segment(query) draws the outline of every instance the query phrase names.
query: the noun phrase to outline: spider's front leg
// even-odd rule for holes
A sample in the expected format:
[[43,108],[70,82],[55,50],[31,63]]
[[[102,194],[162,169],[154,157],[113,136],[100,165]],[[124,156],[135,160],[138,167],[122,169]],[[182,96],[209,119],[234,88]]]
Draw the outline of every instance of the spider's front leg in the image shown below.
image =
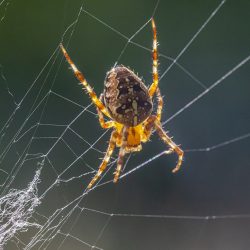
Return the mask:
[[116,172],[115,170],[114,176],[114,180],[113,180],[115,184],[118,181],[123,164],[123,160],[126,153],[127,140],[128,136],[128,128],[125,126],[124,125],[122,132],[122,144],[120,149],[118,158]]
[[97,180],[101,175],[106,168],[112,154],[116,145],[116,140],[118,136],[118,135],[117,131],[113,131],[111,135],[111,136],[108,148],[105,156],[99,168],[97,173],[93,178],[89,184],[87,188],[88,189],[90,189]]
[[172,140],[163,129],[160,123],[160,122],[156,116],[153,115],[148,118],[147,123],[145,126],[145,132],[151,133],[151,131],[154,127],[155,128],[159,136],[170,148],[170,149],[165,152],[168,154],[174,152],[176,152],[178,156],[178,161],[176,166],[172,171],[173,173],[177,172],[180,168],[183,160],[184,153],[181,148],[172,141]]

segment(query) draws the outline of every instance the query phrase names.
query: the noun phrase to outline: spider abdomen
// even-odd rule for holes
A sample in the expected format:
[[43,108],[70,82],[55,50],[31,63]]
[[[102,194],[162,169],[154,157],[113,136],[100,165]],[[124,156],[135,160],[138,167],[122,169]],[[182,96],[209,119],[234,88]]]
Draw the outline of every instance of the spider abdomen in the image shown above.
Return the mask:
[[107,73],[104,85],[105,85],[104,92],[104,101],[105,105],[109,112],[111,116],[114,120],[127,126],[132,127],[136,126],[141,123],[151,114],[153,105],[150,97],[147,88],[140,78],[132,71],[126,67],[122,65],[113,68]]

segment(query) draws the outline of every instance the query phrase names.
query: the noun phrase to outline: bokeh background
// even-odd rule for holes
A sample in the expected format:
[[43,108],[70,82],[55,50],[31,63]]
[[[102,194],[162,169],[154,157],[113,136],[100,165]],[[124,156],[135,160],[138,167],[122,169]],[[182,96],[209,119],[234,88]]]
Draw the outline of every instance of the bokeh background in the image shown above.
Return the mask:
[[[246,63],[205,96],[166,124],[165,128],[174,139],[186,152],[182,169],[176,174],[170,173],[176,162],[176,155],[162,156],[124,178],[116,186],[111,183],[99,187],[85,196],[79,206],[96,210],[76,210],[60,230],[94,246],[111,250],[188,249],[221,250],[249,249],[250,218],[250,201],[249,197],[250,179],[250,141],[249,137],[204,153],[203,149],[248,134],[250,130],[250,64]],[[25,124],[21,134],[38,122],[45,124],[68,124],[82,111],[82,107],[74,105],[71,101],[87,107],[90,99],[84,94],[58,50],[53,54],[62,38],[71,56],[99,95],[102,91],[105,74],[117,62],[129,66],[142,76],[147,85],[151,83],[151,52],[126,41],[121,34],[130,37],[150,18],[156,5],[156,1],[89,1],[52,1],[40,1],[2,1],[0,5],[0,62],[1,66],[0,85],[0,124],[2,128],[19,103],[37,77],[35,84],[16,113],[10,126],[1,135],[1,154],[27,117],[34,102],[34,109],[50,89],[54,92],[32,114]],[[164,122],[204,90],[194,77],[206,87],[210,86],[250,54],[250,2],[246,0],[226,2],[177,62],[193,75],[193,79],[175,64],[159,83],[165,102],[163,116]],[[168,57],[175,58],[221,2],[220,1],[160,1],[155,16],[158,32],[160,58],[160,73],[164,72],[172,62]],[[39,196],[55,181],[56,177],[70,165],[78,156],[87,151],[62,177],[66,179],[89,172],[89,167],[97,169],[103,155],[92,149],[68,129],[63,138],[76,155],[60,140],[48,155],[53,167],[45,160],[38,189]],[[14,180],[5,192],[11,188],[24,189],[32,179],[41,159],[24,162],[17,162],[28,154],[45,153],[51,148],[57,137],[61,135],[64,128],[49,126],[39,126],[34,135],[28,133],[16,143],[11,143],[11,148],[1,162],[1,168],[10,173],[16,163],[20,168],[14,175]],[[36,211],[48,218],[57,209],[63,207],[82,194],[92,175],[88,175],[66,183],[59,183],[48,192]],[[70,127],[101,152],[105,152],[110,133],[103,134],[92,106],[79,117]],[[142,152],[131,155],[126,166],[125,173],[166,149],[165,145],[153,134],[151,142],[144,145]],[[131,40],[150,50],[152,42],[150,23]],[[90,247],[68,236],[59,249],[90,249]],[[129,216],[109,216],[113,214],[119,214],[195,216],[202,219],[137,217]],[[22,250],[37,231],[32,228],[26,232],[18,235],[24,244],[18,243]],[[58,232],[46,249],[56,249],[65,237]],[[6,249],[17,249],[15,239],[7,245]],[[112,168],[100,183],[112,179]],[[65,33],[66,28],[79,16],[77,23]],[[46,219],[33,215],[40,224],[46,223]],[[222,217],[206,220],[203,216],[214,216]],[[6,180],[6,174],[1,174],[1,181]],[[237,218],[230,218],[231,215],[241,215]],[[109,25],[96,20],[92,15]],[[7,92],[6,85],[14,96]],[[110,27],[122,33],[117,34]],[[125,44],[127,49],[121,54]],[[38,244],[31,249],[39,249]],[[79,12],[82,5],[83,11]]]

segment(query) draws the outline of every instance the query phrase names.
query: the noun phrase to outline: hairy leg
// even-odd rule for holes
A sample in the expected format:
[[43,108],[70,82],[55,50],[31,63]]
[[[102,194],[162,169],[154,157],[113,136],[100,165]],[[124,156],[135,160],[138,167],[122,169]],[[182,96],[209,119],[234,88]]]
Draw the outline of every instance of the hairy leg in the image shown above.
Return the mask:
[[146,124],[145,125],[145,133],[150,135],[153,128],[155,128],[159,136],[159,137],[171,148],[165,152],[168,154],[169,154],[173,152],[176,152],[178,156],[178,161],[176,167],[171,171],[173,172],[177,172],[180,168],[183,160],[183,156],[184,154],[180,147],[173,142],[172,140],[163,129],[157,116],[152,115],[152,116],[149,117]]
[[163,106],[163,98],[162,96],[159,88],[157,88],[157,92],[156,92],[158,104],[157,109],[157,120],[160,121],[161,121],[162,112]]
[[156,26],[154,20],[155,19],[152,19],[152,23],[153,37],[153,47],[152,51],[153,69],[153,83],[151,85],[149,89],[149,95],[152,97],[155,93],[155,92],[158,87],[159,78],[158,75],[158,59],[157,42],[157,33]]
[[116,139],[118,135],[119,134],[115,131],[113,131],[110,139],[108,148],[104,158],[96,174],[93,178],[89,184],[87,188],[90,189],[97,180],[101,175],[106,168],[112,154],[116,144]]
[[178,159],[176,167],[172,170],[173,173],[177,172],[180,168],[183,160],[183,157],[184,153],[181,148],[172,141],[172,140],[163,129],[159,121],[155,120],[155,122],[154,122],[156,130],[159,136],[170,148],[171,149],[165,152],[168,154],[174,152],[176,152],[178,156]]
[[102,128],[107,129],[113,127],[114,127],[115,123],[114,121],[107,121],[105,122],[103,114],[98,107],[97,109],[99,120],[99,122]]
[[78,70],[76,66],[68,54],[66,50],[62,44],[60,44],[60,47],[64,55],[64,56],[72,69],[73,70],[76,77],[84,87],[85,89],[89,95],[92,101],[97,107],[102,112],[107,116],[110,117],[110,116],[104,105],[98,98],[96,94],[92,88],[88,83],[82,73]]
[[117,164],[117,166],[114,177],[114,182],[116,183],[118,181],[123,164],[124,157],[126,153],[127,140],[128,134],[128,128],[126,127],[124,127],[122,131],[122,143],[119,153]]

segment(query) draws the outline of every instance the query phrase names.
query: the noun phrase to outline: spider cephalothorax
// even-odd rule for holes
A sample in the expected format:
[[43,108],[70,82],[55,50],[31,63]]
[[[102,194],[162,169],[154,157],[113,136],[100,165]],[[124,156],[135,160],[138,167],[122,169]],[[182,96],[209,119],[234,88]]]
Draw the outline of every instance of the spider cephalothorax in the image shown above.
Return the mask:
[[[140,151],[142,147],[140,142],[146,142],[149,140],[153,130],[156,130],[161,139],[171,148],[165,152],[168,154],[175,151],[178,155],[178,161],[176,167],[171,171],[176,172],[180,168],[183,158],[183,152],[172,140],[163,129],[161,123],[161,117],[163,104],[163,100],[158,85],[158,66],[157,37],[156,28],[154,20],[152,18],[153,40],[153,48],[152,52],[153,66],[153,82],[148,89],[141,79],[130,69],[122,65],[117,66],[113,68],[107,73],[104,85],[104,91],[100,99],[97,96],[82,74],[77,68],[69,56],[62,44],[60,44],[61,49],[66,59],[70,65],[78,79],[89,94],[93,103],[96,105],[100,124],[104,129],[113,128],[108,148],[104,158],[96,174],[91,181],[87,188],[91,188],[106,168],[115,147],[120,147],[114,179],[114,183],[118,180],[122,168],[124,155],[129,152]],[[158,102],[157,109],[155,116],[151,114],[153,107],[152,98],[156,93]],[[112,120],[104,121],[104,115]]]
[[148,93],[148,89],[142,81],[133,71],[122,65],[120,65],[111,69],[107,74],[104,84],[104,101],[107,108],[112,118],[118,122],[125,125],[130,127],[134,127],[141,123],[151,114],[153,105],[152,104],[152,100]]

